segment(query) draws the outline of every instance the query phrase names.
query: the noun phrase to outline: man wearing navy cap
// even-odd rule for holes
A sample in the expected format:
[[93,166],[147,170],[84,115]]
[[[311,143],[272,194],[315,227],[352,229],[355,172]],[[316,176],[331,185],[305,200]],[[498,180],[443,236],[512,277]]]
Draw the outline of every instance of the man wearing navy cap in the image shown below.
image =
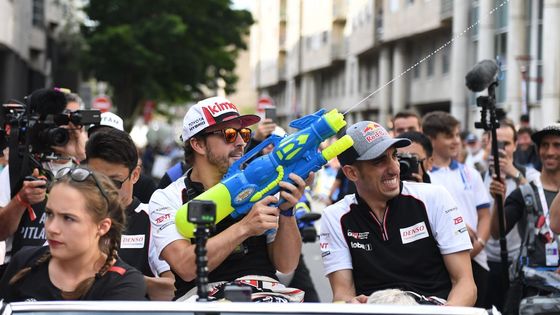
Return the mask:
[[475,303],[476,292],[470,264],[469,251],[472,247],[462,215],[451,196],[444,188],[429,184],[399,181],[400,168],[397,156],[397,148],[409,145],[409,139],[392,138],[381,125],[370,121],[363,121],[350,126],[346,132],[354,141],[354,145],[339,156],[344,173],[356,185],[357,191],[325,209],[323,214],[320,240],[324,266],[332,288],[334,301],[365,302],[369,294],[383,289],[394,288],[410,291],[426,296],[431,296],[434,303],[462,306],[471,306]]

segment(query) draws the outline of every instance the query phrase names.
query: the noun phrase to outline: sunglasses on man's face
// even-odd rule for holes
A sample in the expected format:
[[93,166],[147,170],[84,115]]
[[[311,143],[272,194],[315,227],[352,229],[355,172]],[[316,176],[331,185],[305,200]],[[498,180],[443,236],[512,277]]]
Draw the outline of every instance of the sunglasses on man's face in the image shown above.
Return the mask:
[[75,182],[82,182],[86,181],[89,176],[91,175],[93,179],[95,184],[109,205],[109,200],[107,195],[105,191],[101,186],[95,174],[91,170],[83,168],[76,168],[66,167],[61,169],[57,173],[55,177],[57,180],[62,178],[68,176]]
[[112,178],[111,179],[111,180],[117,189],[121,189],[121,188],[126,181],[130,179],[132,172],[133,171],[130,171],[128,176],[123,180],[119,180]]
[[238,135],[240,135],[242,139],[246,144],[250,141],[252,132],[251,129],[247,128],[235,129],[237,128],[228,128],[220,130],[212,131],[205,134],[222,134],[225,142],[228,143],[235,143],[236,140]]

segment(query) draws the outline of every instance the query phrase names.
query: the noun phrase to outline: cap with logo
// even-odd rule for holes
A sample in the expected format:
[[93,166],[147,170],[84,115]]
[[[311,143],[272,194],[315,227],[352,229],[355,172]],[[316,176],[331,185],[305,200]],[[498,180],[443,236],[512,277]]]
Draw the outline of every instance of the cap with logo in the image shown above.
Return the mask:
[[260,117],[256,115],[240,115],[240,114],[236,106],[228,100],[222,97],[211,97],[201,101],[191,107],[186,114],[183,120],[182,141],[186,141],[206,128],[219,124],[236,120],[240,123],[241,128],[247,127],[260,121]]
[[89,129],[88,130],[88,135],[91,135],[97,128],[102,127],[111,127],[117,129],[121,131],[124,131],[124,126],[123,119],[117,115],[111,112],[103,112],[100,116],[100,124],[98,125],[91,125]]
[[411,141],[403,138],[392,138],[389,134],[380,124],[370,121],[362,121],[349,126],[346,130],[346,134],[350,136],[354,142],[353,146],[348,149],[338,156],[341,165],[347,165],[352,164],[358,160],[362,161],[375,159],[381,156],[385,151],[391,147],[404,147],[410,145]]
[[540,130],[540,131],[533,133],[531,137],[534,143],[538,146],[540,146],[540,142],[542,141],[543,137],[549,135],[560,136],[560,123],[555,123],[550,125],[549,125]]

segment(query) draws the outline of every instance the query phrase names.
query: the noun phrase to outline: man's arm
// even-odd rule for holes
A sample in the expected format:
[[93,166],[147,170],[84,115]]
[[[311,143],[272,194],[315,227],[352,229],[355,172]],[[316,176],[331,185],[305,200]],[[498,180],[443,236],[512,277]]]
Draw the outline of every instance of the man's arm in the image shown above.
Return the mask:
[[154,301],[170,301],[174,298],[176,289],[174,285],[175,279],[174,274],[170,271],[166,271],[161,274],[160,277],[152,277],[144,276],[145,281],[146,283],[147,293],[150,299]]
[[328,278],[332,289],[333,295],[333,302],[341,302],[339,301],[349,302],[355,298],[356,294],[353,277],[351,269],[342,269],[328,274]]
[[[0,241],[5,240],[16,232],[18,226],[23,215],[27,209],[27,204],[31,205],[44,201],[46,194],[46,188],[40,188],[46,185],[46,181],[42,180],[37,181],[24,181],[22,187],[16,196],[9,201],[4,207],[0,207]],[[34,176],[39,176],[38,170],[36,168],[33,173]],[[6,185],[10,185],[9,181]]]
[[[268,245],[268,251],[269,257],[276,269],[283,273],[288,273],[293,271],[297,267],[301,253],[302,242],[300,233],[294,216],[289,216],[279,215],[279,226],[274,241]],[[282,191],[280,195],[286,202],[279,206],[281,210],[293,209],[294,206],[301,198],[306,185],[302,178],[294,174],[288,175],[295,182],[297,186],[291,184],[286,182],[281,182]]]
[[473,277],[469,252],[467,251],[461,251],[451,254],[443,255],[444,263],[449,274],[452,284],[452,288],[447,299],[447,305],[452,306],[472,306],[476,303],[477,289]]
[[476,234],[476,238],[473,242],[473,248],[470,253],[471,258],[477,255],[483,250],[486,243],[490,236],[490,230],[491,218],[490,211],[488,207],[484,207],[477,210],[478,218],[477,230]]
[[[206,245],[208,261],[208,270],[211,271],[218,267],[236,248],[240,244],[249,237],[263,234],[266,230],[278,228],[278,208],[266,206],[278,201],[274,196],[268,196],[255,204],[251,210],[242,220],[231,226],[222,232],[210,238]],[[195,245],[184,239],[178,239],[165,246],[160,255],[180,277],[186,281],[193,281],[196,277],[196,262]]]

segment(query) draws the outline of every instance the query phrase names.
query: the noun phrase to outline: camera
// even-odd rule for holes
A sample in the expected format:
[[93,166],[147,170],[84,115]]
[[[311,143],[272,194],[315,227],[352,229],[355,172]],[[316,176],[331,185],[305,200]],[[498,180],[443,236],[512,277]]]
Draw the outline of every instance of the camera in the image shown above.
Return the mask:
[[417,156],[409,153],[398,153],[397,155],[400,167],[400,179],[403,180],[414,181],[418,180],[411,175],[415,173],[419,174],[419,161]]
[[211,225],[215,223],[216,217],[216,205],[213,201],[199,200],[191,200],[188,205],[187,220],[192,223],[199,225]]
[[9,146],[10,183],[12,195],[18,192],[21,187],[25,177],[30,175],[34,168],[38,168],[40,173],[50,179],[52,174],[42,166],[44,162],[61,158],[51,147],[56,146],[65,146],[70,139],[69,130],[63,127],[71,122],[77,125],[100,124],[100,112],[96,110],[82,110],[71,113],[65,110],[67,102],[65,93],[57,89],[40,89],[33,92],[25,98],[24,102],[14,101],[2,105],[0,109],[0,152]]
[[101,119],[99,110],[80,110],[73,112],[65,111],[67,101],[64,93],[55,89],[40,89],[35,91],[30,95],[25,98],[26,103],[18,103],[4,104],[0,112],[0,149],[4,149],[8,144],[8,138],[12,135],[17,141],[18,145],[25,146],[24,151],[33,154],[48,154],[53,153],[52,146],[62,146],[68,143],[70,137],[68,129],[60,127],[67,125],[71,122],[76,125],[84,125],[99,124]]

